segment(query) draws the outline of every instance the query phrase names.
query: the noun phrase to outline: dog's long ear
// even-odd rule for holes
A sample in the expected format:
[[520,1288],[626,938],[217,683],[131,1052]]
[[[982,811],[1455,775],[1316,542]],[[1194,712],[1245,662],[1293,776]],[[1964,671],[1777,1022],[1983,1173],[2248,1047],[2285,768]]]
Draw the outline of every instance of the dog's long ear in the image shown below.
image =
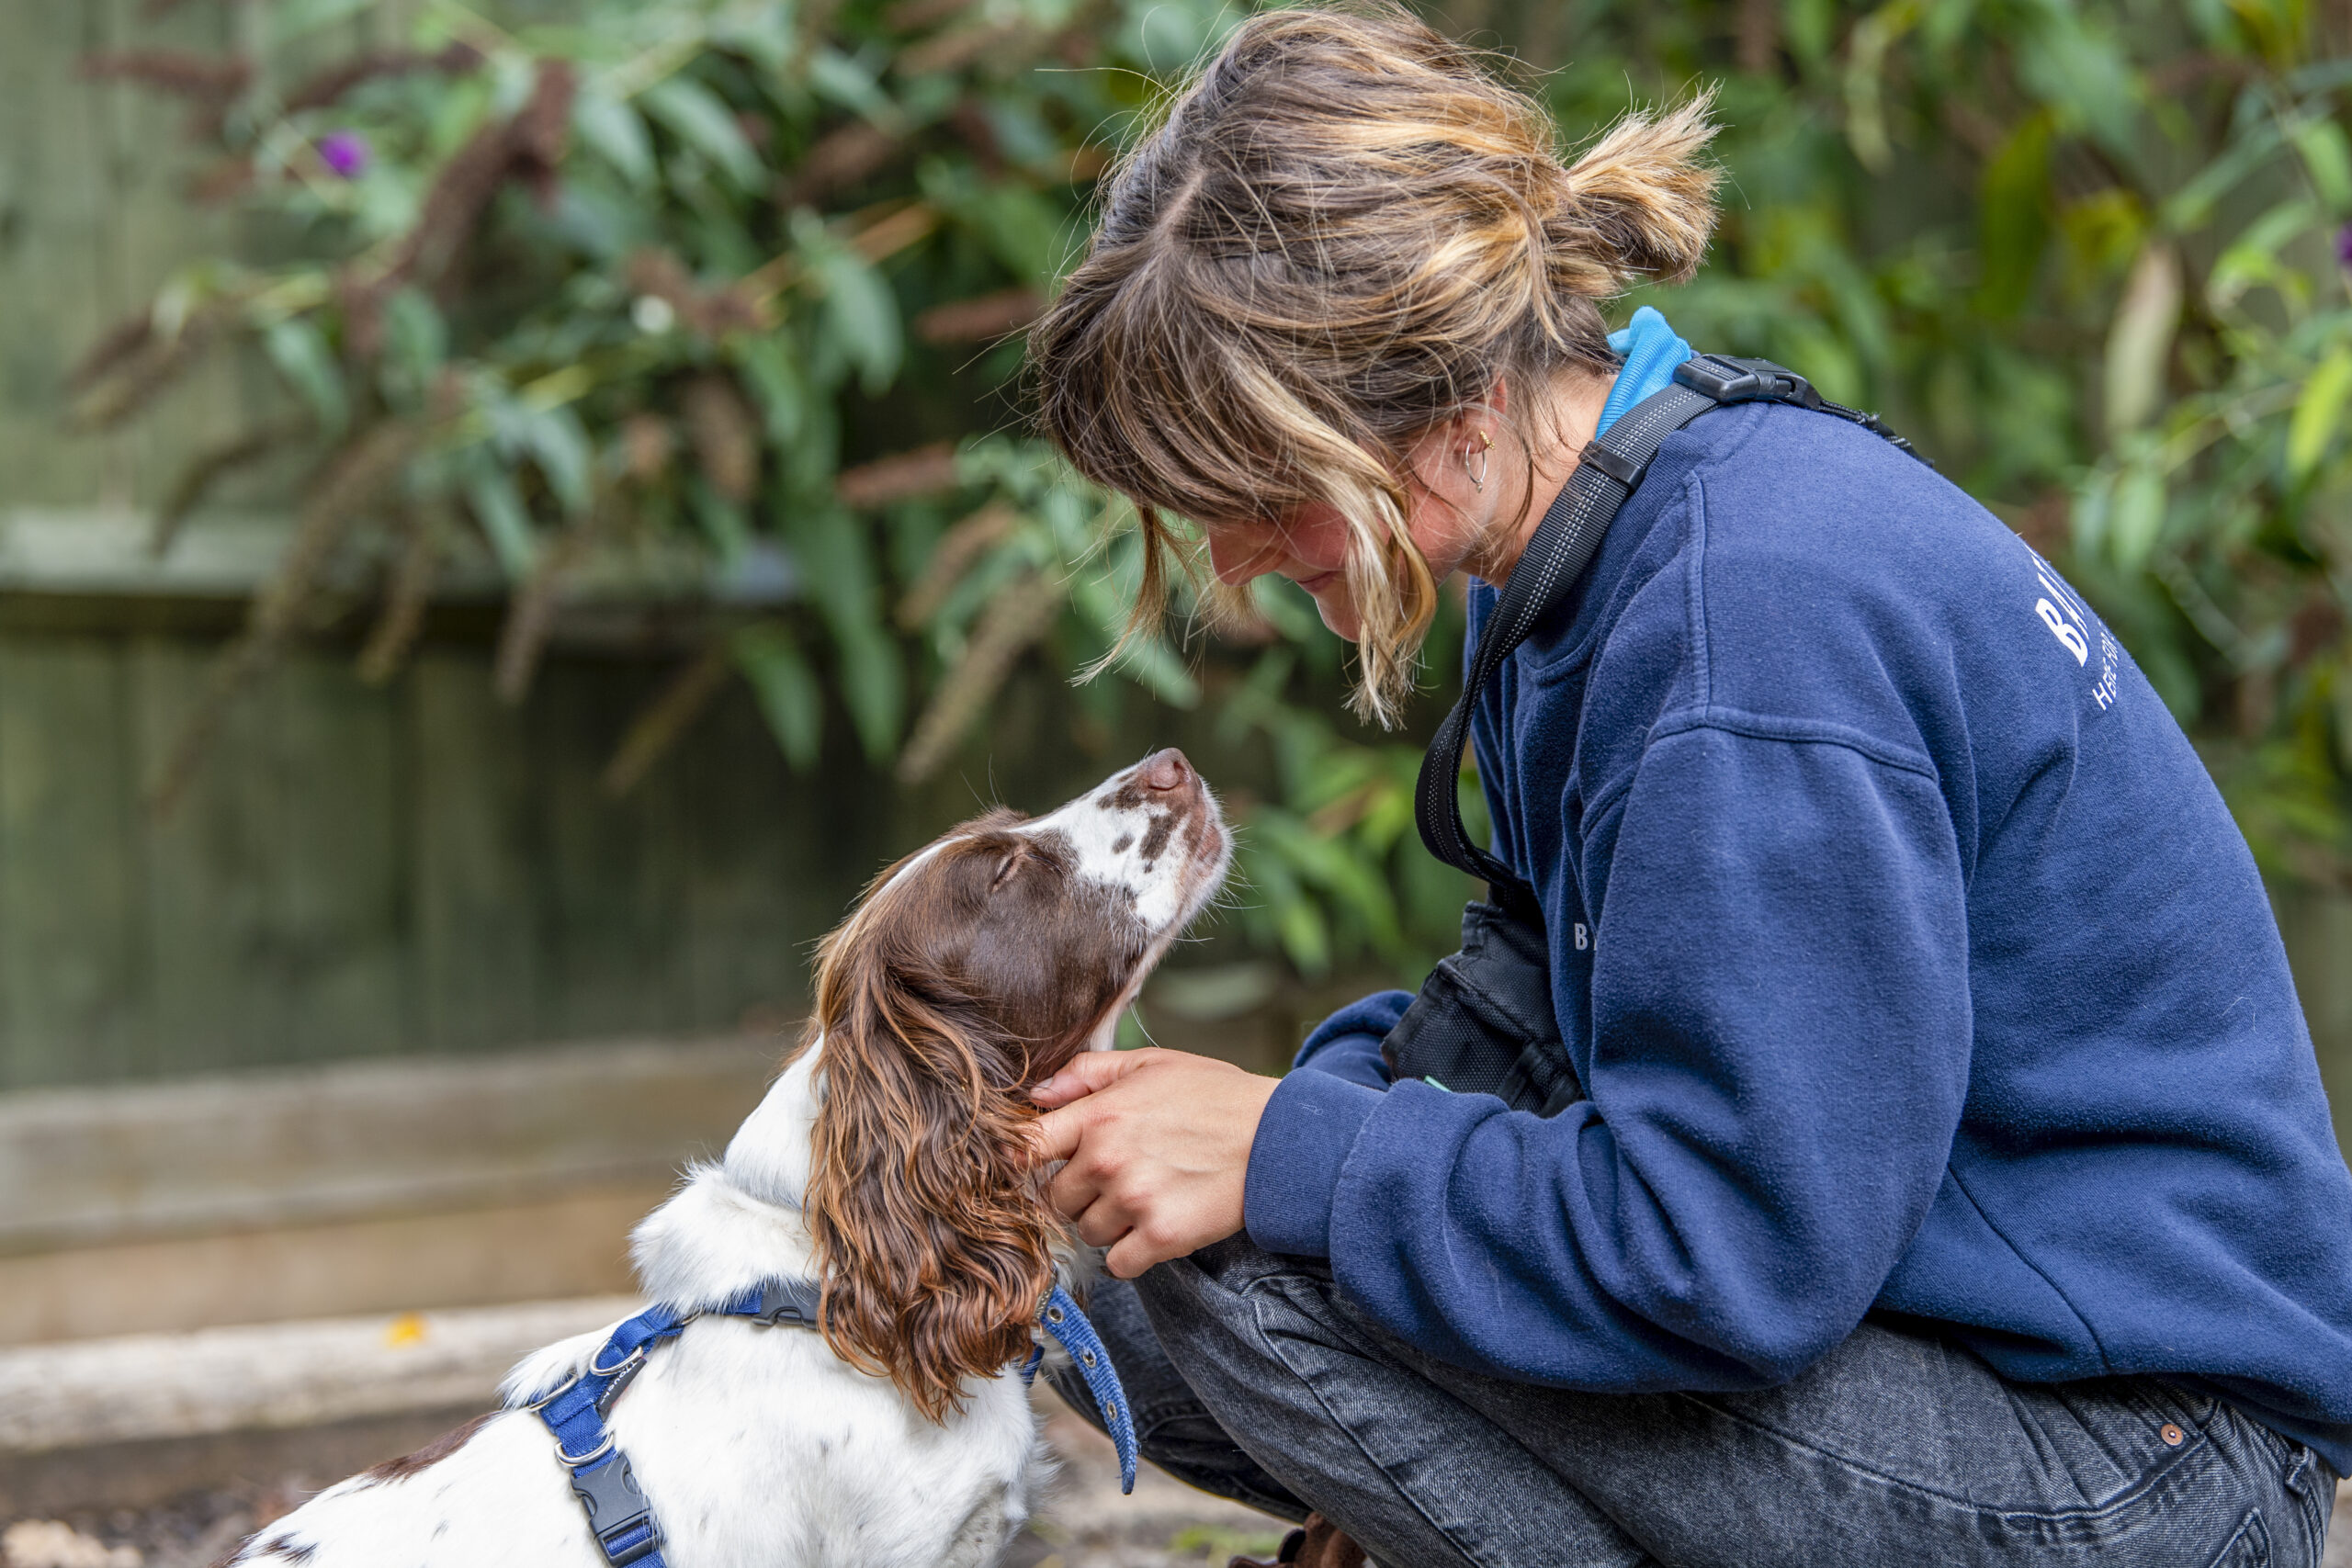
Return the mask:
[[851,1364],[888,1378],[933,1421],[962,1408],[964,1379],[996,1376],[1029,1352],[1029,1325],[1051,1279],[1052,1223],[1029,1162],[1026,1127],[1035,1115],[1018,1093],[1024,1052],[1000,1050],[967,998],[914,982],[890,964],[890,942],[855,939],[856,919],[820,954],[816,1018],[822,1028],[824,1096],[813,1127],[813,1160],[804,1214],[827,1275],[821,1318],[828,1343]]

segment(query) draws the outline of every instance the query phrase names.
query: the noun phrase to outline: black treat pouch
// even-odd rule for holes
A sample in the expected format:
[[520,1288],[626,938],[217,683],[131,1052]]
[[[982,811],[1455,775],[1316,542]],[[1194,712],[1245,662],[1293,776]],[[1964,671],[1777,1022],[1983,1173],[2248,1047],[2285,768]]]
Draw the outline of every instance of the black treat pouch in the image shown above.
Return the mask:
[[1494,1094],[1512,1107],[1549,1118],[1584,1095],[1562,1041],[1551,1001],[1549,957],[1544,931],[1493,904],[1474,902],[1464,909],[1461,952],[1440,962],[1382,1046],[1393,1081],[1423,1078],[1453,1092]]

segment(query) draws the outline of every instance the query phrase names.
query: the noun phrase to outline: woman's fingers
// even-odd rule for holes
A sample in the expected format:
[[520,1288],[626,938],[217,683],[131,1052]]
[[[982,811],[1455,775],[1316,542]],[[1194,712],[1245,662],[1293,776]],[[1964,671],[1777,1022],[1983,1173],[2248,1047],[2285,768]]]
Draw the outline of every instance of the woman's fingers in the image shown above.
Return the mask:
[[1082,1136],[1082,1121],[1074,1114],[1057,1111],[1040,1116],[1031,1128],[1035,1164],[1044,1165],[1069,1160],[1078,1149]]
[[1185,1255],[1182,1251],[1163,1251],[1147,1247],[1143,1242],[1140,1231],[1131,1231],[1114,1245],[1110,1246],[1104,1258],[1104,1269],[1115,1279],[1135,1280],[1157,1263]]
[[[1047,1183],[1046,1198],[1056,1211],[1074,1220],[1102,1200],[1105,1178],[1093,1160],[1076,1157],[1085,1133],[1082,1124],[1074,1119],[1068,1122],[1069,1154],[1059,1156],[1067,1161]],[[1040,1127],[1054,1120],[1051,1116],[1040,1119]]]
[[1048,1181],[1047,1198],[1090,1245],[1112,1248],[1106,1264],[1116,1277],[1131,1278],[1153,1265],[1232,1234],[1241,1227],[1246,1170],[1257,1124],[1276,1083],[1219,1061],[1157,1049],[1075,1061],[1053,1084],[1072,1077],[1085,1090],[1038,1119],[1039,1157],[1066,1161]]
[[1121,1242],[1134,1228],[1131,1220],[1118,1211],[1117,1206],[1105,1201],[1098,1201],[1084,1211],[1072,1223],[1072,1227],[1078,1235],[1089,1245],[1100,1247],[1111,1247]]
[[1086,1052],[1074,1058],[1053,1077],[1031,1089],[1028,1098],[1042,1109],[1052,1111],[1099,1090],[1145,1065],[1154,1053],[1148,1050],[1125,1052]]

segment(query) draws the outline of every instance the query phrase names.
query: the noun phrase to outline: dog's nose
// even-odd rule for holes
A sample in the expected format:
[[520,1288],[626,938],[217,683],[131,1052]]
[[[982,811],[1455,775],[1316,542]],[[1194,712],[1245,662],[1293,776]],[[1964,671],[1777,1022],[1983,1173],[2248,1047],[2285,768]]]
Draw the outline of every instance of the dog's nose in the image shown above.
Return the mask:
[[1193,779],[1193,772],[1180,749],[1167,748],[1146,759],[1139,768],[1138,778],[1147,789],[1162,793],[1177,791],[1185,787]]

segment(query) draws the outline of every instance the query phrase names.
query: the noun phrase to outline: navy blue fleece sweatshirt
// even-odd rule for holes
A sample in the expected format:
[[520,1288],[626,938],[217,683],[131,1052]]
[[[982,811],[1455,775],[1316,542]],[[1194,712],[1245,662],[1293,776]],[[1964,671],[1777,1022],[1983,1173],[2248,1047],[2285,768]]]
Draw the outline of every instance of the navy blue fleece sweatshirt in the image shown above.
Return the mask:
[[[1787,407],[1752,405],[1709,413],[1668,440],[1571,604],[1515,654],[1477,706],[1473,739],[1500,854],[1538,890],[1547,915],[1555,1012],[1588,1098],[1550,1121],[1414,1081],[1388,1086],[1377,1048],[1406,995],[1367,998],[1318,1028],[1267,1108],[1248,1170],[1247,1229],[1268,1250],[1328,1258],[1342,1290],[1396,1334],[1455,1363],[1528,1382],[1596,1391],[1749,1387],[1787,1380],[1879,1310],[1962,1342],[2020,1381],[2156,1372],[2213,1390],[2352,1472],[2352,1193],[2279,939],[2252,859],[2196,754],[2133,662],[2079,598],[2017,536],[1928,468],[1847,423]],[[1662,381],[1654,315],[1634,343],[1621,403]],[[1495,597],[1474,589],[1472,637]]]

